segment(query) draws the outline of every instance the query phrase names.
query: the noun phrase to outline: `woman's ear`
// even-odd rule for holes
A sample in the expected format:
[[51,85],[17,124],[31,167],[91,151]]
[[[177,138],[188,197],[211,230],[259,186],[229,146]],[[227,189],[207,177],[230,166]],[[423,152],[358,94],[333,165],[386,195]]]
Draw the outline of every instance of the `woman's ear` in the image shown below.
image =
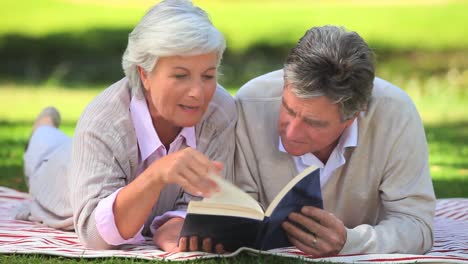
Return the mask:
[[148,76],[144,69],[142,67],[138,66],[137,67],[137,68],[139,75],[141,81],[144,87],[142,87],[146,90],[149,90],[148,80]]

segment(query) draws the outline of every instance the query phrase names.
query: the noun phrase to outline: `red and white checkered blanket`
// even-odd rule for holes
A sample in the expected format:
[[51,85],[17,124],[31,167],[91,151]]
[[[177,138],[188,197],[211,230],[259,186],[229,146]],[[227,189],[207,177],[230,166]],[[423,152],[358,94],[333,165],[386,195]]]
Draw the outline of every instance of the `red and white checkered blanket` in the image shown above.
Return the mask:
[[[175,253],[167,253],[156,248],[149,238],[143,245],[124,246],[118,250],[94,250],[83,247],[79,242],[75,233],[56,230],[37,223],[14,220],[15,206],[28,198],[28,194],[0,186],[0,253],[42,254],[81,258],[114,257],[125,257],[154,260],[169,260],[180,261],[192,259],[220,257],[219,255],[199,252]],[[245,248],[221,257],[232,257],[243,251],[247,251],[262,254],[271,254],[313,261],[323,261],[345,263],[456,263],[468,263],[468,199],[438,199],[434,225],[435,229],[435,241],[433,249],[427,255],[387,254],[367,254],[339,256],[322,258],[314,258],[294,248],[286,248],[260,252],[255,250]]]

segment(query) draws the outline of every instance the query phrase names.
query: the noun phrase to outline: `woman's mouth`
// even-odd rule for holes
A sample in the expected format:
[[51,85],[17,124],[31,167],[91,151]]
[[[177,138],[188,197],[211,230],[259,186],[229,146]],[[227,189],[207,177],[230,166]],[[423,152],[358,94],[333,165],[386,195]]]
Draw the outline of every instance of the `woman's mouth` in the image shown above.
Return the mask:
[[195,112],[199,110],[201,108],[198,106],[193,106],[183,105],[179,105],[184,111],[191,112]]

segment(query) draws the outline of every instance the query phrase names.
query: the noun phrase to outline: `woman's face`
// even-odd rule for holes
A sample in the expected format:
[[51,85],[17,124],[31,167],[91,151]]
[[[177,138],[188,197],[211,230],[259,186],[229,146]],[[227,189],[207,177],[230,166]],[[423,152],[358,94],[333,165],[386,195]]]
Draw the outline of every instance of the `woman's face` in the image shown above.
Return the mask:
[[138,68],[145,91],[145,96],[153,121],[157,124],[158,120],[168,122],[177,127],[188,127],[193,126],[200,121],[208,106],[215,91],[217,84],[217,68],[218,54],[215,52],[206,54],[190,56],[177,56],[163,57],[159,58],[152,72],[146,73],[140,68]]

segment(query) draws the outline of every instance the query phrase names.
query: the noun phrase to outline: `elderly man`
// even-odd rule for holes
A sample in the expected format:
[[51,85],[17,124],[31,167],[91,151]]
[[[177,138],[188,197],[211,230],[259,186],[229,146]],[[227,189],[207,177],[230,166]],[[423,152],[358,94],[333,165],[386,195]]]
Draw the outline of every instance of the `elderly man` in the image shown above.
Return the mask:
[[235,183],[264,205],[268,205],[285,184],[301,171],[312,165],[320,167],[320,181],[324,205],[324,210],[305,205],[300,212],[291,213],[282,226],[292,244],[304,252],[317,256],[324,256],[337,254],[372,253],[424,253],[433,246],[433,218],[435,207],[435,197],[428,166],[427,144],[422,122],[412,101],[402,90],[388,82],[374,77],[373,54],[363,39],[356,33],[332,26],[311,28],[290,52],[283,70],[275,71],[251,80],[239,90],[236,97],[239,116],[236,135]]

